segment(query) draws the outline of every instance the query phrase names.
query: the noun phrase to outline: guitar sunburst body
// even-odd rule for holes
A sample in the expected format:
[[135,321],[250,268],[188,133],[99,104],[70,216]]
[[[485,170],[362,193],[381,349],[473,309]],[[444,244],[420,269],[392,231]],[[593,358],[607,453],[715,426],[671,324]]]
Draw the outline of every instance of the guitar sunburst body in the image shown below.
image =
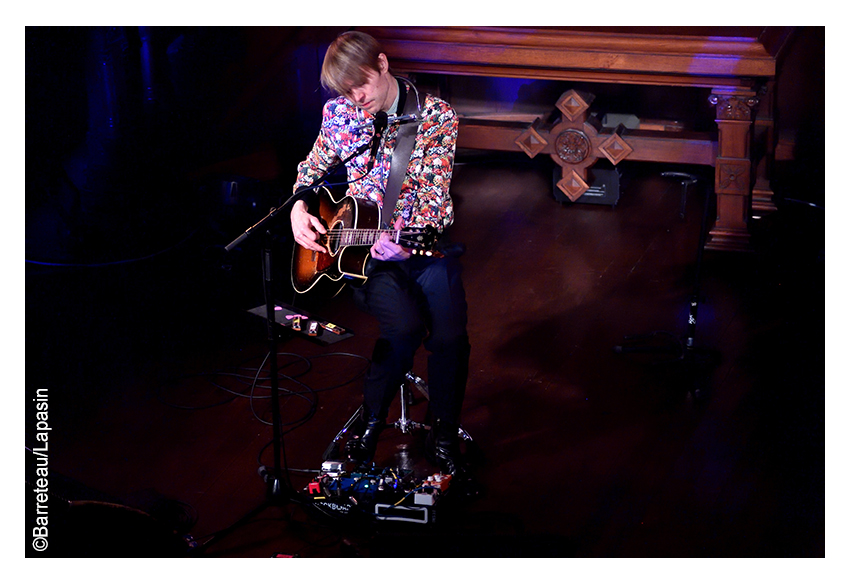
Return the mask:
[[337,294],[344,286],[347,279],[353,278],[362,281],[366,279],[365,268],[371,246],[384,234],[388,234],[393,241],[415,253],[431,255],[438,234],[433,227],[386,230],[380,228],[380,209],[374,201],[343,195],[337,198],[327,189],[323,187],[315,191],[317,196],[308,201],[309,212],[320,219],[328,232],[319,242],[328,250],[324,253],[313,251],[296,244],[293,250],[292,273],[292,284],[297,293],[306,293],[320,285],[326,289],[325,293]]

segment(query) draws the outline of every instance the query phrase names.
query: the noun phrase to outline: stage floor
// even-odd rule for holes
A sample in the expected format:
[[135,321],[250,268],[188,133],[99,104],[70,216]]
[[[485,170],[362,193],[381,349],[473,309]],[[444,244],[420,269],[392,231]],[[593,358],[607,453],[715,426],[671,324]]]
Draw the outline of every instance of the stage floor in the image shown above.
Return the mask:
[[[818,222],[785,209],[753,226],[754,253],[707,252],[703,258],[696,346],[720,358],[699,380],[699,397],[680,361],[664,362],[664,355],[622,354],[613,350],[628,335],[664,331],[681,340],[686,335],[704,191],[690,192],[684,219],[679,216],[680,186],[651,164],[626,167],[618,206],[559,204],[551,196],[551,176],[538,165],[510,159],[496,162],[472,161],[457,164],[453,186],[457,218],[453,237],[465,243],[465,283],[470,308],[471,368],[462,422],[482,454],[473,468],[482,494],[446,510],[433,525],[385,524],[375,528],[323,520],[294,503],[272,507],[195,554],[216,557],[820,557],[824,555],[824,290],[823,233],[805,231]],[[201,543],[264,503],[266,490],[257,468],[273,466],[268,383],[263,366],[268,350],[264,320],[247,311],[263,303],[259,247],[251,243],[229,258],[220,249],[239,233],[202,225],[187,241],[151,259],[96,268],[27,267],[26,387],[49,389],[51,486],[55,498],[101,502],[55,521],[54,555],[162,555],[169,551],[118,512],[138,510]],[[300,493],[314,476],[331,439],[360,404],[360,384],[377,332],[373,321],[356,311],[347,292],[308,309],[355,334],[328,346],[300,337],[280,345],[285,463],[292,486]],[[407,464],[426,473],[421,436],[385,431],[376,461],[380,467]],[[427,354],[418,354],[416,372],[425,377]],[[285,279],[289,260],[284,249],[277,266]],[[425,405],[420,399],[412,410],[420,417]]]

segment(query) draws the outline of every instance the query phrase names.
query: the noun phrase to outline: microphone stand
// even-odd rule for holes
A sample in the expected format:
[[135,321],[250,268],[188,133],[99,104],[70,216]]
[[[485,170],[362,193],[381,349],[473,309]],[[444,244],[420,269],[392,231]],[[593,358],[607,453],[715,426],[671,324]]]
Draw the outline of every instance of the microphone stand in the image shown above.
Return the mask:
[[368,149],[381,138],[381,133],[377,130],[372,138],[361,146],[348,157],[332,165],[320,176],[309,185],[299,188],[280,206],[272,209],[265,217],[245,231],[224,248],[229,252],[257,233],[264,233],[264,241],[262,257],[264,294],[269,352],[269,369],[271,392],[274,467],[270,475],[264,465],[257,470],[268,486],[266,500],[235,523],[214,535],[196,548],[197,553],[205,550],[218,540],[245,524],[270,506],[291,502],[295,494],[291,482],[287,481],[287,491],[286,495],[281,485],[282,469],[282,439],[277,356],[278,342],[275,314],[273,268],[273,252],[272,247],[273,237],[271,224],[281,212],[290,207],[306,192],[315,189],[337,168],[345,164]]
[[[708,227],[711,205],[711,193],[706,191],[695,264],[692,290],[689,300],[687,331],[683,342],[670,332],[662,331],[625,337],[623,344],[614,347],[614,352],[622,354],[633,353],[665,353],[672,354],[672,359],[656,363],[681,363],[689,384],[687,391],[699,402],[707,397],[707,372],[718,363],[719,357],[716,351],[696,346],[696,331],[698,310],[699,306],[703,256],[708,233]],[[676,172],[664,172],[661,176],[679,179],[682,188],[680,217],[684,218],[685,205],[688,187],[698,182],[698,177],[686,173]],[[653,343],[654,338],[659,336],[669,337],[670,342],[666,344]]]

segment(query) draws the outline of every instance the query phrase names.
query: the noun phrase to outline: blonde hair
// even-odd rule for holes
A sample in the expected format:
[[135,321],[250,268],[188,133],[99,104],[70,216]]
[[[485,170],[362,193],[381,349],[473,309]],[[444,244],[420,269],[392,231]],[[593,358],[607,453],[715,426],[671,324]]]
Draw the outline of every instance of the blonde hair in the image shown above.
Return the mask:
[[348,31],[338,36],[330,45],[325,56],[321,72],[321,82],[324,87],[335,92],[340,95],[345,95],[350,89],[366,82],[368,68],[380,72],[379,57],[382,51],[379,44],[373,37],[365,33],[357,31]]

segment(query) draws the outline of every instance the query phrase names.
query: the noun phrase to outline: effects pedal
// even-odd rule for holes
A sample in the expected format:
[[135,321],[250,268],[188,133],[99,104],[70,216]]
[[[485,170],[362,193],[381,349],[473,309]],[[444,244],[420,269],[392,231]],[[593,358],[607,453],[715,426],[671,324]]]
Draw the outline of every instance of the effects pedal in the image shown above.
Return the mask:
[[436,511],[447,492],[451,481],[451,475],[432,475],[423,480],[417,480],[410,471],[388,468],[349,469],[350,462],[329,460],[322,463],[322,471],[304,489],[305,495],[312,506],[326,515],[339,519],[355,519],[379,521],[393,521],[420,524],[430,524],[436,521]]

